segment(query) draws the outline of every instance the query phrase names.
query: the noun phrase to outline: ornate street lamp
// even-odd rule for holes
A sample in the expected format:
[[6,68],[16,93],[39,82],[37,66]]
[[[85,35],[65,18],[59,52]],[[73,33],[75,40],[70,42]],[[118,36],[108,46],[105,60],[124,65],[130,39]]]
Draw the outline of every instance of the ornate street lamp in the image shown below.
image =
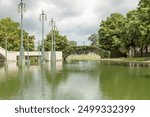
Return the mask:
[[28,51],[27,54],[28,54],[27,61],[27,66],[29,67],[30,66],[30,62],[29,53],[29,39],[28,37],[27,44]]
[[52,36],[52,43],[51,56],[51,64],[55,64],[54,63],[56,64],[56,57],[55,44],[56,46],[55,39],[55,35],[56,27],[55,23],[53,19],[51,19],[50,23]]
[[41,45],[39,40],[38,43],[38,49],[37,47],[38,51],[38,56],[39,54],[38,61],[39,66],[41,62],[40,63],[41,59],[40,55],[41,57],[40,53]]
[[56,54],[55,45],[56,47],[55,39],[56,35],[55,37],[56,30],[56,26],[55,23],[53,19],[52,18],[50,22],[51,30],[51,34],[52,42],[51,55],[51,63],[50,61],[51,65],[51,77],[54,78],[55,78],[56,74]]
[[7,46],[8,48],[7,43],[7,41],[8,39],[6,34],[5,41],[5,56],[6,58],[5,65],[8,66],[7,61]]
[[45,64],[45,55],[44,42],[44,21],[48,20],[47,19],[47,17],[43,10],[42,9],[42,13],[40,15],[40,21],[42,21],[42,42],[41,55],[41,64]]
[[19,62],[19,66],[25,66],[25,59],[24,52],[23,39],[23,13],[25,10],[26,5],[23,3],[23,0],[21,0],[21,2],[18,6],[18,10],[21,14],[21,42],[20,49]]
[[8,61],[7,54],[8,42],[7,32],[7,28],[5,26],[5,55],[6,59],[5,62],[5,66],[8,66],[8,64],[7,61],[8,63],[7,59]]

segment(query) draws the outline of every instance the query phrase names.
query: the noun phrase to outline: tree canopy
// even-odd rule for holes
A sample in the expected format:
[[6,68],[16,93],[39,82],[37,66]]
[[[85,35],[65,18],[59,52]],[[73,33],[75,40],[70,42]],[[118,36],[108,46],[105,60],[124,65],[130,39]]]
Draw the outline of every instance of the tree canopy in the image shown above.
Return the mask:
[[98,45],[98,35],[97,34],[93,34],[87,39],[92,42],[91,45]]
[[[21,34],[20,24],[19,23],[14,21],[10,18],[2,18],[4,19],[0,19],[0,46],[4,48],[6,48],[6,44],[5,41],[7,38],[7,50],[12,51],[19,51],[20,48]],[[56,31],[55,32],[56,50],[58,51],[62,51],[68,47],[69,46],[75,46],[78,44],[74,41],[69,41],[66,36],[62,35],[61,36],[58,30]],[[24,49],[27,50],[28,50],[28,41],[29,43],[29,49],[30,51],[34,50],[34,43],[35,37],[31,35],[29,35],[29,33],[24,30],[23,29]],[[45,40],[44,41],[45,50],[47,51],[51,51],[52,32],[49,32],[47,35]]]
[[75,41],[69,41],[69,46],[77,46],[77,42]]
[[118,51],[126,53],[128,56],[130,50],[133,50],[133,52],[132,56],[139,56],[139,52],[141,57],[142,55],[143,57],[143,52],[148,53],[148,47],[150,44],[150,1],[148,0],[140,0],[139,5],[138,3],[137,9],[133,10],[128,12],[125,16],[119,13],[114,13],[107,17],[106,20],[101,21],[99,31],[98,29],[99,43],[100,45],[103,49],[113,51]]
[[[7,45],[8,45],[7,49],[11,51],[19,51],[20,47],[20,41],[21,31],[20,26],[18,22],[14,22],[11,18],[2,18],[4,19],[0,19],[0,44],[1,47],[5,48],[5,39],[7,39],[8,40]],[[27,45],[28,43],[28,39],[29,41],[29,48],[30,52],[32,50],[34,50],[34,38],[35,40],[34,36],[30,36],[29,33],[28,34],[25,30],[23,31],[24,37],[24,47],[26,51],[28,47]]]
[[[54,39],[55,37],[56,51],[62,51],[68,47],[69,46],[69,42],[66,36],[60,35],[58,30],[54,32],[55,34]],[[50,31],[47,35],[46,39],[44,44],[46,52],[47,51],[51,51],[52,43],[52,32]]]
[[98,32],[99,32],[99,41],[101,46],[102,44],[102,48],[108,50],[117,50],[122,46],[121,43],[122,45],[121,41],[123,36],[122,35],[122,28],[124,27],[125,17],[122,15],[118,13],[113,13],[115,14],[111,14],[110,17],[109,17],[104,21],[101,22],[100,27],[101,27]]

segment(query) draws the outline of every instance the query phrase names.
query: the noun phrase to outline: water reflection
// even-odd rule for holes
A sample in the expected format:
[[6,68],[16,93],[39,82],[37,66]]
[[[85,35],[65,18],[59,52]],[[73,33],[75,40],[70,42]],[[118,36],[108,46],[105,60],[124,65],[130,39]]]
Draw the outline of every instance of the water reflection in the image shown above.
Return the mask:
[[18,71],[18,75],[20,87],[20,91],[19,96],[20,99],[24,99],[24,90],[23,89],[25,85],[24,84],[25,80],[24,82],[25,78],[25,68],[19,68]]
[[113,62],[113,65],[104,63],[105,64],[101,64],[102,69],[101,70],[101,78],[100,76],[101,82],[101,86],[100,86],[103,92],[103,95],[105,99],[126,99],[130,100],[134,99],[150,99],[150,94],[148,93],[150,90],[149,83],[150,85],[150,74],[149,72],[150,68],[147,67],[131,66],[130,67],[126,65],[125,66],[120,64],[121,65],[115,64]]
[[72,61],[61,64],[61,62],[57,63],[56,68],[52,66],[49,62],[44,66],[32,66],[23,68],[19,68],[13,63],[8,65],[8,67],[2,66],[0,68],[0,99],[29,99],[33,100],[38,99],[53,99],[57,100],[64,99],[62,100],[71,99],[150,99],[150,94],[148,93],[150,90],[149,83],[150,85],[150,78],[149,67],[139,66],[129,66],[124,64],[108,63],[104,63],[97,61]]
[[11,96],[16,95],[19,89],[19,84],[20,86],[19,81],[16,77],[17,75],[16,71],[14,74],[14,72],[10,72],[8,67],[4,67],[4,69],[1,69],[0,84],[0,98],[3,99],[9,99]]

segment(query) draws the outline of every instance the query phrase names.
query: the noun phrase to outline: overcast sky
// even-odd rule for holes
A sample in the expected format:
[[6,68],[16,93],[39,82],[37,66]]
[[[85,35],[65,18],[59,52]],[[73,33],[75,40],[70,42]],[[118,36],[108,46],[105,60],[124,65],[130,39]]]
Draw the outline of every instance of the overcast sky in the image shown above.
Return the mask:
[[[41,23],[39,20],[39,16],[41,13],[43,9],[47,15],[47,22],[45,22],[45,35],[50,31],[49,22],[52,17],[56,22],[58,29],[62,35],[65,35],[71,40],[77,41],[79,45],[82,45],[84,41],[86,43],[84,44],[89,44],[88,39],[88,38],[91,34],[96,33],[99,27],[100,21],[104,19],[112,13],[116,12],[120,13],[125,14],[130,10],[132,10],[136,8],[139,0],[23,0],[26,5],[26,11],[24,14],[24,29],[31,34],[35,36],[37,40],[41,40]],[[10,17],[14,20],[20,22],[20,15],[17,11],[17,7],[20,2],[20,0],[0,0],[0,18],[9,17]]]

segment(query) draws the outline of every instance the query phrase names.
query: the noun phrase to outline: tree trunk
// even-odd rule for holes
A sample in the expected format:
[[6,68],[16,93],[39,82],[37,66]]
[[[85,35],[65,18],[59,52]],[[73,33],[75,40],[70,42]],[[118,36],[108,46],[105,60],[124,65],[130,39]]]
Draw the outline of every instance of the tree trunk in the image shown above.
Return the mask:
[[148,55],[148,46],[145,47],[146,55],[147,57]]
[[148,52],[148,46],[145,47],[146,53],[147,55]]
[[130,47],[128,53],[129,57],[133,57],[133,51],[132,47]]
[[134,46],[133,48],[134,52],[133,56],[136,57],[136,47]]
[[141,51],[141,57],[143,57],[143,46],[140,51]]

